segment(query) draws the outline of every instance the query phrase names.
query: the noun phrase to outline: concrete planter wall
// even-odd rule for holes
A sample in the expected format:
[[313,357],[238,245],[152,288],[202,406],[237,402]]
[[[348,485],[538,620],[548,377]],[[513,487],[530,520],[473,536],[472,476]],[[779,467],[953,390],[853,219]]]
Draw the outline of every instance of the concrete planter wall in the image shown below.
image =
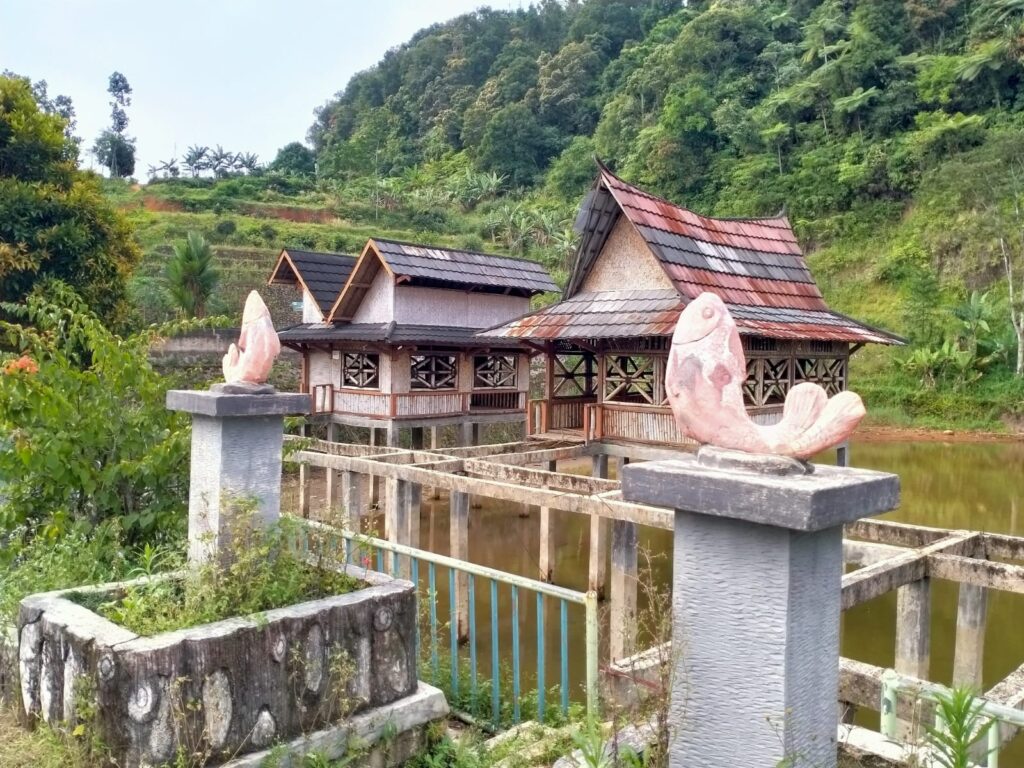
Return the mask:
[[[22,600],[18,626],[20,675],[24,710],[54,725],[75,723],[76,691],[86,679],[95,687],[98,727],[118,764],[126,768],[170,761],[178,749],[210,749],[212,765],[325,726],[328,720],[389,704],[412,694],[417,690],[415,655],[415,597],[412,583],[351,567],[348,573],[367,582],[367,587],[356,592],[269,611],[255,618],[235,618],[204,626],[147,637],[137,636],[67,598],[76,589],[35,595]],[[332,664],[344,652],[352,673],[342,682],[332,671]],[[124,584],[93,586],[88,591],[116,594]]]

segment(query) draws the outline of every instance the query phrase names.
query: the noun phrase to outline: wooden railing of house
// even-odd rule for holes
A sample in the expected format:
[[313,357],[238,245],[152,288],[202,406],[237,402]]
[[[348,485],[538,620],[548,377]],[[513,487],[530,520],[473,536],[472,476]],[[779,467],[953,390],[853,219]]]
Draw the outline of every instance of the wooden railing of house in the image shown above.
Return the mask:
[[521,410],[525,409],[526,393],[513,390],[476,390],[469,394],[469,411],[494,410]]

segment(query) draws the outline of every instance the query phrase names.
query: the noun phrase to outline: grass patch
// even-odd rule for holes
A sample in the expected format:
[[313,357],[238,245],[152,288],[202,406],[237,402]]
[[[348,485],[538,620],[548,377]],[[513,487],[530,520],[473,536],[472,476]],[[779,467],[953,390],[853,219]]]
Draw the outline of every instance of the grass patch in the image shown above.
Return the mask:
[[[131,631],[145,636],[207,624],[233,617],[255,615],[273,609],[352,592],[365,586],[364,582],[336,570],[333,562],[309,563],[291,547],[297,532],[285,521],[267,529],[251,524],[252,516],[242,515],[242,522],[232,531],[226,566],[214,562],[191,570],[182,578],[163,578],[146,581],[129,587],[112,599],[108,593],[71,593],[70,598]],[[148,567],[139,568],[134,575],[150,575],[151,571],[183,566],[183,557],[176,551],[149,550]]]

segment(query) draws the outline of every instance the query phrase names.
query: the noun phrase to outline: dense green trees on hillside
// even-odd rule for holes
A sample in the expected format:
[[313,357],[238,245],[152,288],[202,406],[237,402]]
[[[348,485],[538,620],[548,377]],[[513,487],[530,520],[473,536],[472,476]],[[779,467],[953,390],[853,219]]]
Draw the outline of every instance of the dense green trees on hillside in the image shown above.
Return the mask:
[[58,113],[41,110],[28,80],[15,77],[0,77],[0,301],[22,301],[37,283],[53,277],[74,285],[92,309],[108,323],[121,324],[130,312],[126,300],[126,278],[141,256],[123,217],[103,197],[95,175],[77,170],[78,145],[65,134],[66,122]]

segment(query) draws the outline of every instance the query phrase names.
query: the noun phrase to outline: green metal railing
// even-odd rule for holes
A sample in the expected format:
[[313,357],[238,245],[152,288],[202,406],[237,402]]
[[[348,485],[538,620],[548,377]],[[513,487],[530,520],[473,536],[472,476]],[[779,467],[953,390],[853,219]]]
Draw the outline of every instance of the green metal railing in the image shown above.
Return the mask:
[[[940,685],[906,677],[890,669],[881,675],[880,728],[882,735],[891,740],[897,740],[898,723],[897,712],[897,699],[900,692],[911,693],[917,696],[935,701],[938,696],[951,694],[950,689]],[[978,696],[979,713],[989,720],[987,735],[986,768],[998,768],[1000,751],[1003,745],[1000,723],[1019,728],[1024,727],[1024,711],[988,701]],[[941,730],[944,726],[941,716],[937,714],[935,728]]]
[[[338,546],[327,546],[339,554],[338,561],[369,568],[398,577],[402,573],[417,586],[417,600],[427,600],[426,610],[418,610],[429,624],[429,664],[435,682],[440,674],[438,591],[438,569],[447,570],[449,602],[448,662],[450,666],[450,690],[457,695],[462,685],[467,683],[472,700],[476,699],[479,682],[478,663],[477,584],[482,581],[489,585],[490,631],[490,684],[492,725],[498,726],[501,716],[501,655],[499,632],[502,590],[509,589],[511,620],[511,690],[512,721],[517,724],[521,719],[522,671],[521,667],[520,592],[533,593],[536,607],[536,673],[537,719],[543,721],[547,705],[545,609],[548,600],[556,601],[559,620],[558,649],[559,656],[558,705],[563,715],[568,713],[570,703],[569,630],[569,606],[582,605],[585,622],[585,677],[583,687],[588,715],[596,717],[599,712],[599,630],[597,593],[577,591],[358,533],[295,518],[321,538],[336,538]],[[456,576],[464,573],[468,608],[468,635],[464,647],[459,638],[456,593]],[[420,628],[417,624],[416,642],[418,659],[427,659]],[[425,565],[427,574],[426,590],[420,583],[421,569]],[[462,666],[468,661],[467,680],[463,680]],[[301,545],[308,551],[308,540]]]

